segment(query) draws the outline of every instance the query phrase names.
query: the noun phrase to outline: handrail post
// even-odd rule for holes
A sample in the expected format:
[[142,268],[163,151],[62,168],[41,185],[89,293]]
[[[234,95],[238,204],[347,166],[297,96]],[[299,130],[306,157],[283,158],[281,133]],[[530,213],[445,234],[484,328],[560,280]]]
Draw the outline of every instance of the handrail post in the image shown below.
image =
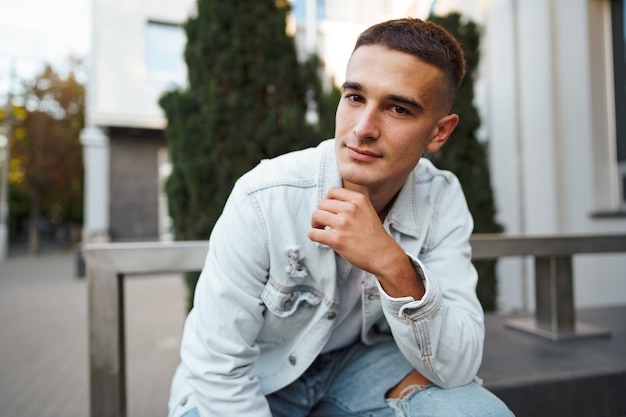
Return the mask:
[[575,331],[575,317],[573,297],[572,260],[571,256],[550,256],[548,257],[535,257],[535,264],[536,315],[537,326],[550,332],[565,333]]
[[204,263],[208,247],[208,241],[186,241],[188,242],[165,243],[157,242],[88,244],[85,249],[85,256],[87,271],[88,301],[90,388],[90,417],[126,417],[127,413],[125,333],[124,290],[124,281],[143,274],[171,272],[199,271]]
[[88,309],[89,331],[90,393],[90,417],[126,417],[126,390],[124,316],[124,294],[123,277],[95,256],[88,260]]
[[515,318],[507,321],[507,326],[549,339],[555,342],[565,340],[595,337],[608,337],[611,333],[607,330],[576,321],[574,303],[573,264],[572,255],[556,255],[552,256],[535,256],[535,287],[536,301],[535,316],[528,318]]

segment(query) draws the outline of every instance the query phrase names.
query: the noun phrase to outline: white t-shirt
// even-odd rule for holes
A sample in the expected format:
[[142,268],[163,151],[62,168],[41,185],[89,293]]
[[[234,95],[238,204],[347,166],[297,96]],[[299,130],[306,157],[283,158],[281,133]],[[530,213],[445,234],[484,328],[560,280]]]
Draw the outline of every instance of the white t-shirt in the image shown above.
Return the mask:
[[340,291],[340,299],[339,310],[335,322],[335,326],[329,339],[322,351],[323,353],[338,349],[352,344],[358,340],[361,334],[362,322],[362,299],[361,301],[362,288],[363,270],[353,266]]

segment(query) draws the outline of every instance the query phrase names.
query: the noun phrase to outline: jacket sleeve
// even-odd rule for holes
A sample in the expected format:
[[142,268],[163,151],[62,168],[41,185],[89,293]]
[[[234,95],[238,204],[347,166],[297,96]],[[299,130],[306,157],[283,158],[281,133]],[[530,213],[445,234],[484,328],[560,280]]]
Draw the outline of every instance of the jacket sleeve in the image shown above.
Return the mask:
[[260,380],[255,374],[255,362],[259,356],[259,348],[254,342],[262,327],[264,307],[259,299],[267,280],[269,261],[267,238],[263,225],[263,221],[251,198],[247,198],[242,185],[237,183],[211,235],[208,254],[195,291],[194,306],[186,321],[181,346],[181,361],[190,374],[188,384],[193,388],[201,417],[217,416],[271,416],[265,396],[261,393]]
[[418,260],[416,254],[408,254],[418,274],[424,281],[426,292],[420,301],[411,297],[393,298],[387,295],[379,284],[384,314],[390,326],[395,340],[403,354],[416,369],[435,384],[445,388],[467,384],[475,377],[481,362],[484,339],[484,313],[476,295],[477,273],[471,261],[471,250],[469,239],[473,230],[473,221],[458,180],[451,175],[434,196],[434,204],[426,239]]

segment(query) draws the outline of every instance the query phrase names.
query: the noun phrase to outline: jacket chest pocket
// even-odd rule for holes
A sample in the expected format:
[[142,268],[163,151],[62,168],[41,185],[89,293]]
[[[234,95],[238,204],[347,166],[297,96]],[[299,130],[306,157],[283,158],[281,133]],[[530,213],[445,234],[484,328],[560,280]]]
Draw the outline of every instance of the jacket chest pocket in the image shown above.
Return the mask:
[[293,338],[293,334],[303,332],[309,326],[314,315],[323,298],[313,288],[304,286],[288,286],[278,287],[270,280],[262,293],[261,298],[266,307],[263,326],[258,338],[259,342],[272,344],[277,343],[282,343],[284,340]]

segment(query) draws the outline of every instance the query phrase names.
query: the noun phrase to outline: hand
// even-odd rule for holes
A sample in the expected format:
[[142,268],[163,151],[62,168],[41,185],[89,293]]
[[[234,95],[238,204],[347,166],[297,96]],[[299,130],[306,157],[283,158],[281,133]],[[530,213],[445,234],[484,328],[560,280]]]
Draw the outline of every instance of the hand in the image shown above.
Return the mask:
[[307,235],[312,240],[330,246],[345,259],[352,264],[371,273],[375,273],[376,265],[375,260],[379,254],[382,247],[397,245],[385,230],[378,215],[367,196],[361,193],[341,188],[332,188],[320,203],[312,216],[312,228]]
[[312,216],[312,227],[307,235],[311,240],[331,247],[341,256],[353,265],[376,276],[387,293],[393,297],[412,295],[416,299],[420,299],[424,292],[422,283],[404,251],[385,230],[377,213],[367,196],[361,193],[341,188],[332,188],[320,203]]

